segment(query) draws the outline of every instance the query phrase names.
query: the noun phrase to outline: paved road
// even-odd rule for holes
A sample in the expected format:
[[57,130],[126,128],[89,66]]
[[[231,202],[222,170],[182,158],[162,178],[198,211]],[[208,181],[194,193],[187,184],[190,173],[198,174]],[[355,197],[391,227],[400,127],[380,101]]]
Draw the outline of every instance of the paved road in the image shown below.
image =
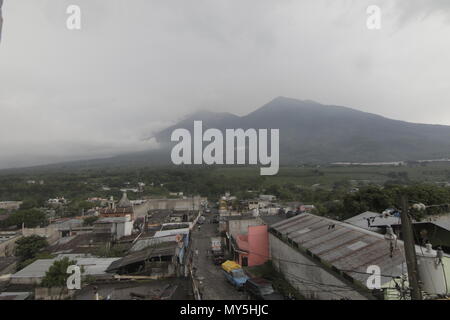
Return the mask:
[[[247,298],[245,294],[234,288],[231,284],[227,282],[222,272],[220,267],[213,264],[211,257],[208,256],[208,251],[210,248],[210,237],[218,236],[218,224],[204,223],[206,224],[201,225],[201,230],[195,229],[192,234],[192,247],[194,251],[194,264],[197,268],[196,277],[201,280],[200,288],[202,295],[202,299],[207,300],[244,300]],[[198,250],[198,257],[195,253],[195,250]]]

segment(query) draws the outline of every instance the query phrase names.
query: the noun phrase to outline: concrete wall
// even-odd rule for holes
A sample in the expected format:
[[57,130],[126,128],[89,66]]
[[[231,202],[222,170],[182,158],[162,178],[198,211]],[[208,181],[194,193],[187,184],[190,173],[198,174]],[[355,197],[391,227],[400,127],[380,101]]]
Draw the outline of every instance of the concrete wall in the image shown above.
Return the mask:
[[56,242],[60,237],[60,233],[58,229],[56,227],[52,226],[47,226],[49,227],[39,228],[23,228],[22,231],[23,236],[28,237],[26,236],[36,235],[47,238],[47,240],[50,245]]
[[244,234],[248,232],[248,227],[251,226],[261,225],[259,218],[248,218],[248,219],[244,219],[228,220],[228,229],[227,231],[236,239],[237,235],[240,234]]
[[266,225],[261,225],[257,226],[249,226],[248,231],[245,235],[243,234],[238,235],[235,239],[236,243],[240,250],[248,252],[248,253],[239,252],[238,263],[243,265],[243,258],[246,257],[247,259],[247,266],[251,267],[263,264],[269,260],[269,244],[268,229]]
[[259,213],[262,215],[277,215],[280,209],[281,208],[274,207],[272,208],[267,208],[259,209]]
[[21,238],[20,234],[19,236],[16,236],[5,241],[0,242],[0,257],[10,256],[14,256],[15,249],[16,245],[16,241]]
[[190,230],[189,228],[185,228],[181,229],[175,229],[169,230],[157,231],[154,236],[156,238],[163,237],[172,236],[180,234],[189,234]]
[[181,210],[179,211],[188,210],[201,210],[201,203],[206,200],[206,198],[196,197],[191,198],[183,199],[148,199],[144,204],[134,206],[135,217],[142,217],[146,215],[149,210]]
[[322,300],[339,300],[345,298],[353,300],[367,300],[367,297],[359,293],[353,288],[340,279],[321,267],[298,250],[285,243],[269,232],[270,253],[274,267],[281,272],[290,284],[294,287],[304,296],[308,298]]
[[119,239],[125,236],[129,236],[132,234],[133,226],[133,221],[125,221],[123,222],[114,222],[115,228],[114,233],[115,231],[117,239]]
[[31,285],[39,285],[41,282],[43,278],[44,277],[33,277],[29,276],[31,277],[11,277],[10,282],[12,284]]
[[176,241],[177,237],[177,235],[169,235],[171,236],[159,237],[155,238],[155,237],[143,239],[139,239],[133,246],[130,250],[132,252],[138,251],[146,248],[147,247],[154,246],[164,242],[169,242]]
[[13,262],[9,265],[1,270],[0,271],[0,276],[11,274],[15,272],[16,271],[17,261]]
[[42,287],[37,287],[39,288],[35,288],[35,300],[63,300],[68,299],[74,296],[75,292],[75,290],[68,290],[67,288],[61,287],[48,288]]
[[269,243],[268,230],[267,225],[262,225],[258,226],[248,226],[248,243],[249,247],[248,264],[250,267],[260,265],[265,263],[269,258]]

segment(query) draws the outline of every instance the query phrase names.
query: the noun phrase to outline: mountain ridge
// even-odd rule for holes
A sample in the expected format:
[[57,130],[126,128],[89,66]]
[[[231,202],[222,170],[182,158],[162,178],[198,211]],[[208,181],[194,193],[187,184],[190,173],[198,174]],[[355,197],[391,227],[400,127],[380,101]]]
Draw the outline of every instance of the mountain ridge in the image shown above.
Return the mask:
[[366,162],[385,162],[450,158],[450,126],[431,124],[415,123],[392,119],[379,115],[343,106],[326,105],[310,100],[301,100],[284,97],[277,97],[250,113],[240,116],[227,112],[199,111],[189,114],[175,124],[160,131],[152,136],[159,142],[161,148],[119,155],[110,158],[75,161],[42,166],[38,167],[92,166],[99,167],[103,166],[152,165],[171,165],[170,155],[171,149],[176,143],[170,140],[173,130],[184,127],[192,133],[194,120],[203,120],[203,129],[216,128],[220,130],[241,128],[246,129],[280,129],[280,164],[285,165],[295,165],[303,163]]
[[301,100],[284,97],[277,97],[261,107],[241,117],[230,114],[225,117],[219,113],[210,119],[196,115],[167,128],[159,134],[155,136],[158,142],[165,146],[174,145],[170,141],[170,133],[177,128],[185,128],[192,132],[193,120],[202,120],[204,128],[216,128],[222,130],[235,128],[250,129],[268,128],[280,130],[280,162],[287,164],[292,164],[302,162],[356,162],[417,160],[445,158],[450,156],[450,126],[430,124],[423,124],[391,119],[372,113],[365,112],[344,106],[326,105],[310,100]]

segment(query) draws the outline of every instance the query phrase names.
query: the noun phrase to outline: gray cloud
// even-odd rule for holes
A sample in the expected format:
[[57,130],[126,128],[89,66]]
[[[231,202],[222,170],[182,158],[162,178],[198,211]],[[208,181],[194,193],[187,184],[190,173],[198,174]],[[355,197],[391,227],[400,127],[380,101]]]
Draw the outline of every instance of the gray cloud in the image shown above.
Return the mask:
[[[349,106],[394,118],[418,122],[450,124],[450,81],[447,74],[450,66],[450,43],[442,40],[450,37],[448,1],[392,0],[319,0],[315,1],[297,0],[192,0],[133,0],[132,4],[122,0],[17,0],[5,2],[3,8],[5,22],[0,50],[0,106],[1,110],[0,143],[0,168],[16,163],[27,164],[103,156],[155,147],[154,143],[145,139],[153,133],[196,109],[204,109],[246,114],[279,95]],[[65,28],[66,9],[69,4],[79,4],[82,10],[82,31],[70,31]],[[382,30],[369,32],[366,27],[366,7],[371,4],[379,4],[382,9]]]
[[430,18],[436,18],[436,16],[443,18],[447,23],[450,22],[450,1],[444,0],[410,0],[406,1],[395,1],[394,4],[395,9],[398,11],[399,15],[398,19],[400,26],[415,20],[417,21],[424,20]]
[[2,10],[3,0],[0,0],[0,42],[1,40],[2,31],[3,23],[3,19]]

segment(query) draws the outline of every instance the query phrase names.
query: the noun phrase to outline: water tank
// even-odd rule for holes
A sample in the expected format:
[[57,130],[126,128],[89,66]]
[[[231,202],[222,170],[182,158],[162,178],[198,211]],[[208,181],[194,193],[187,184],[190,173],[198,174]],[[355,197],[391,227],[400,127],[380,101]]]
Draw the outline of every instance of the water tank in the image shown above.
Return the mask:
[[437,251],[433,250],[430,244],[428,244],[426,249],[421,250],[417,252],[418,268],[419,276],[422,283],[422,290],[431,295],[443,295],[448,293],[442,260],[438,258]]

